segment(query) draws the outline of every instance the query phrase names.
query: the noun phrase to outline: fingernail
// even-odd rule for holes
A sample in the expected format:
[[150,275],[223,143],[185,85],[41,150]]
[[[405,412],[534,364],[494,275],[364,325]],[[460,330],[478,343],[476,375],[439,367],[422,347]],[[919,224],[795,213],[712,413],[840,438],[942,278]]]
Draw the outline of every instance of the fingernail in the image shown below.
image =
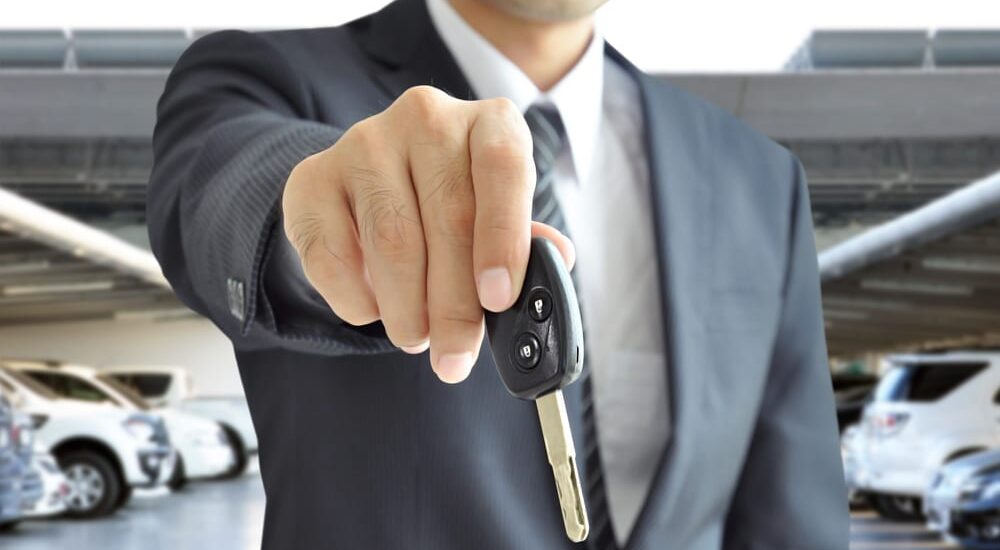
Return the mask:
[[440,379],[444,382],[452,384],[460,382],[467,378],[471,370],[474,361],[473,354],[468,351],[463,353],[458,353],[444,354],[439,357],[435,371]]
[[425,340],[424,342],[415,346],[399,346],[400,349],[407,353],[412,354],[419,354],[427,350],[429,346],[429,340]]
[[493,311],[501,311],[507,307],[512,297],[512,287],[511,278],[507,269],[502,267],[485,269],[480,275],[478,288],[481,302],[486,309]]

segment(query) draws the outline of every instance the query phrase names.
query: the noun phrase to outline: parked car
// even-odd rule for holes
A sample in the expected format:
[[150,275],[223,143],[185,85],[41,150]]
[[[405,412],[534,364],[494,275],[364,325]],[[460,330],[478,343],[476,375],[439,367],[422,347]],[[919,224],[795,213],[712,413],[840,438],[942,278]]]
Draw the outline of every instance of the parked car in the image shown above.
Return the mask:
[[877,386],[872,401],[864,410],[854,481],[859,490],[867,494],[874,509],[883,517],[899,520],[917,520],[922,517],[921,498],[932,477],[941,466],[961,457],[1000,445],[1000,425],[996,420],[1000,411],[1000,353],[980,351],[953,351],[943,353],[895,356],[889,359],[891,366]]
[[[213,477],[226,473],[234,465],[235,457],[224,431],[216,422],[182,411],[167,407],[157,409],[154,413],[161,416],[165,422],[171,441],[178,453],[176,464],[168,483],[171,488],[179,490],[189,479]],[[92,402],[103,402],[134,411],[151,412],[151,408],[142,397],[113,378],[88,367],[73,365],[23,361],[10,364],[63,397]]]
[[955,460],[941,468],[927,488],[924,499],[924,510],[928,528],[941,533],[952,542],[967,548],[1000,548],[1000,450],[992,450],[974,454]]
[[172,407],[213,419],[222,426],[237,459],[227,476],[237,476],[245,470],[249,460],[258,453],[257,438],[245,396],[206,396],[197,394],[190,374],[185,368],[173,366],[115,366],[101,370],[143,396],[154,407]]
[[21,479],[23,475],[23,469],[18,458],[13,437],[14,423],[14,416],[13,409],[9,401],[0,392],[0,530],[9,529],[21,519]]
[[146,413],[126,410],[112,406],[61,399],[44,385],[8,366],[0,363],[0,391],[9,397],[16,408],[29,414],[37,435],[48,444],[69,484],[69,493],[66,500],[68,514],[75,517],[96,517],[110,514],[127,502],[134,487],[151,487],[163,484],[172,470],[176,454],[170,445],[166,430],[161,419]]

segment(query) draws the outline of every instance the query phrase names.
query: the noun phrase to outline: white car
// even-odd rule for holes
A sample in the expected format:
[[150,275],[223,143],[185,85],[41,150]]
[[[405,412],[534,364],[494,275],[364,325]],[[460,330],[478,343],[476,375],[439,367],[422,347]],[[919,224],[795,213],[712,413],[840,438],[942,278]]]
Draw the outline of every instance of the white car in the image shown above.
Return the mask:
[[[172,444],[177,451],[176,467],[169,480],[170,488],[179,489],[188,479],[214,477],[228,471],[236,460],[223,430],[216,422],[182,411],[169,408],[160,408],[152,413],[163,417]],[[82,366],[26,361],[10,362],[10,364],[24,374],[47,386],[62,397],[93,402],[108,402],[125,409],[150,412],[150,406],[141,397],[114,379],[92,368]]]
[[115,366],[102,369],[101,373],[106,373],[143,396],[153,407],[172,407],[215,420],[222,426],[237,458],[236,462],[228,475],[233,476],[243,473],[248,462],[258,451],[257,439],[246,399],[241,396],[212,396],[196,395],[190,374],[184,367],[168,366]]
[[1000,352],[954,351],[943,353],[893,356],[889,359],[891,366],[877,386],[872,402],[864,409],[860,439],[854,442],[856,456],[852,474],[853,486],[867,494],[872,505],[879,514],[890,519],[915,520],[921,517],[921,497],[936,471],[943,465],[960,457],[989,448],[1000,446],[1000,391]]
[[48,444],[69,484],[69,493],[66,499],[69,515],[77,517],[96,517],[111,514],[128,500],[134,487],[151,487],[163,484],[172,470],[175,457],[162,420],[151,415],[110,406],[61,399],[52,391],[17,370],[0,364],[0,391],[10,398],[15,408],[30,415],[37,436]]

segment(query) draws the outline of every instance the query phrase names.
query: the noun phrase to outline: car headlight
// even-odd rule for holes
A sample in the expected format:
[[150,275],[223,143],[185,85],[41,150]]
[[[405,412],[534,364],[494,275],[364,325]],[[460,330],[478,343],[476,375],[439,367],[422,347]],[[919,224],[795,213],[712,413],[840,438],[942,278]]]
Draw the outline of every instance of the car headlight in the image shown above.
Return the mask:
[[34,430],[38,430],[44,426],[48,420],[48,416],[43,414],[31,414],[30,417],[32,427]]
[[989,500],[1000,496],[1000,478],[994,477],[984,484],[981,491],[981,500]]
[[960,487],[960,499],[965,500],[984,500],[994,498],[1000,495],[1000,474],[992,473],[986,475],[980,474],[965,481]]
[[131,436],[142,441],[151,441],[155,435],[155,427],[147,418],[136,416],[131,416],[122,424]]

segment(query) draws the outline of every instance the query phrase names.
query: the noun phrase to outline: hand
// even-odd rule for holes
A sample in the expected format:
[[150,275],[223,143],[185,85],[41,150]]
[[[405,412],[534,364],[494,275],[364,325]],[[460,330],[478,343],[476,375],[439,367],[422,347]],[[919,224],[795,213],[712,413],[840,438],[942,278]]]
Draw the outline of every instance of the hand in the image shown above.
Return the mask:
[[384,111],[354,124],[333,146],[305,158],[289,173],[282,199],[285,233],[300,257],[306,277],[340,318],[355,326],[381,320],[392,343],[407,353],[421,353],[429,347],[433,369],[443,381],[454,383],[466,379],[477,357],[484,333],[483,308],[499,312],[511,306],[522,287],[532,236],[545,236],[556,244],[570,269],[576,257],[572,243],[554,228],[530,220],[535,178],[530,131],[517,107],[507,99],[458,100],[433,87],[419,86],[406,91]]

